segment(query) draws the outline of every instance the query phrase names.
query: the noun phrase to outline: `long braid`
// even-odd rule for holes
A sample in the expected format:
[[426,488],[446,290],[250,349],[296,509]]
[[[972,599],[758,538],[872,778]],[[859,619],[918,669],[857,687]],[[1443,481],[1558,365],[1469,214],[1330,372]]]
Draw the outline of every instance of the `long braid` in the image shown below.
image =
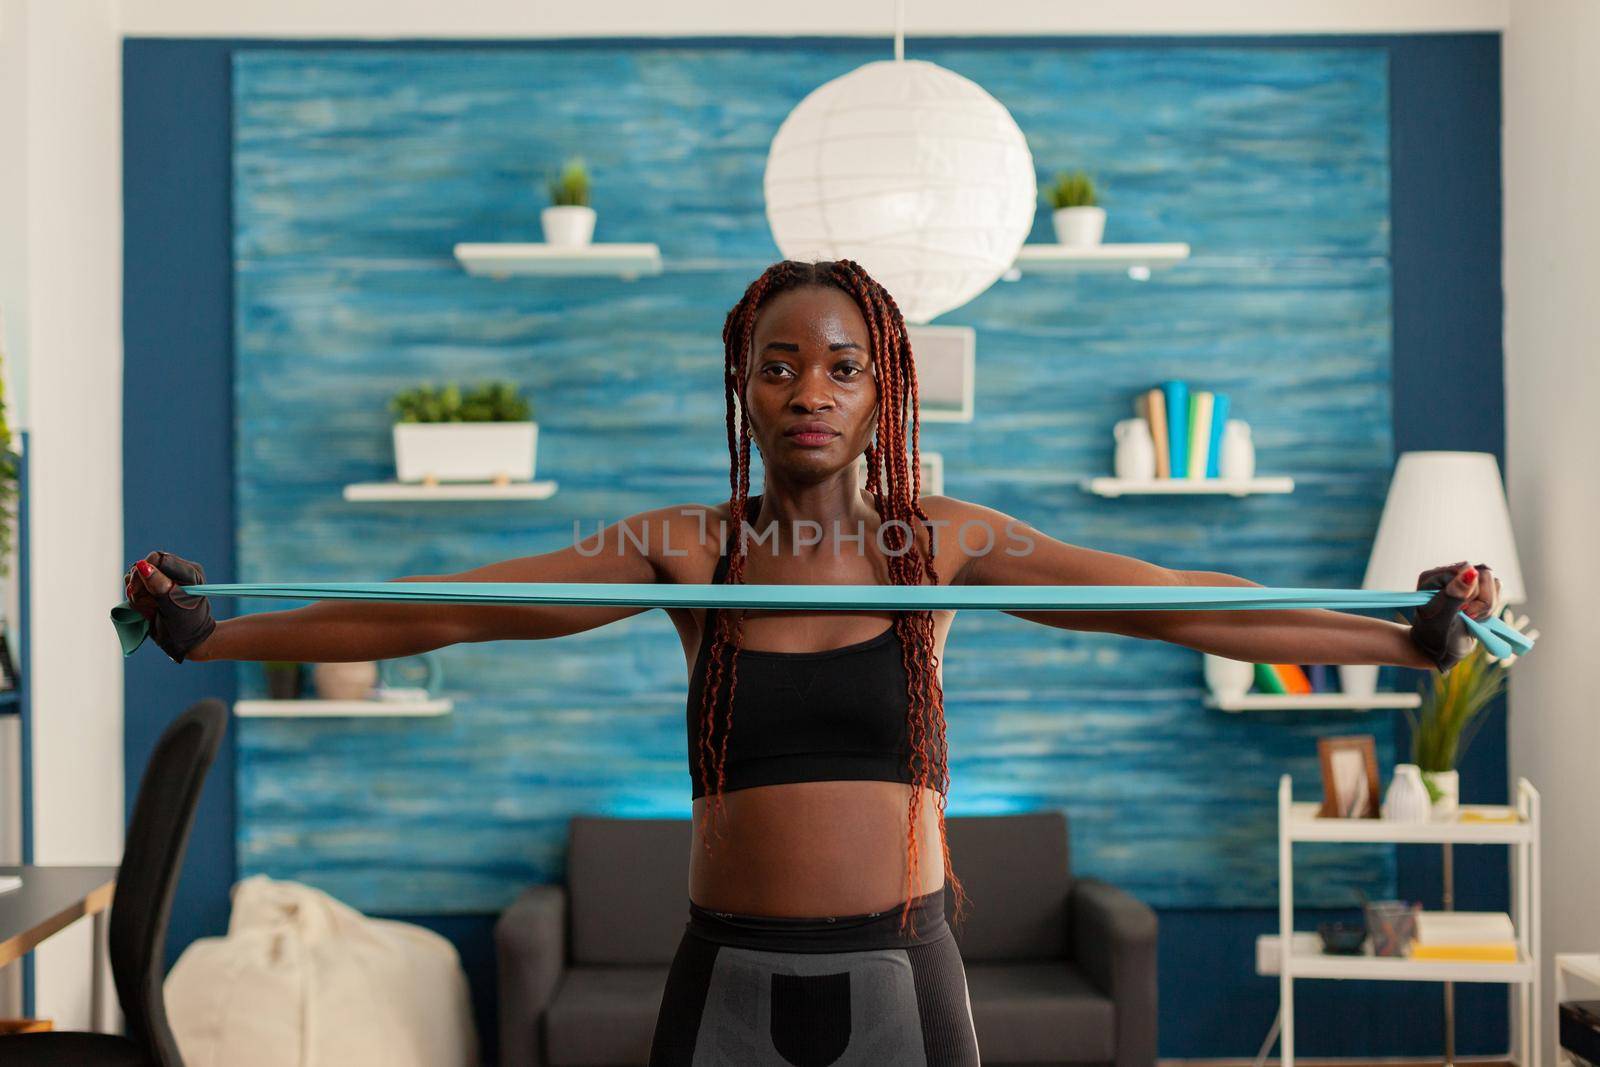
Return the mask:
[[[749,485],[750,421],[743,409],[750,342],[758,312],[765,301],[780,291],[811,285],[836,287],[854,298],[867,322],[872,361],[879,391],[877,434],[866,450],[867,486],[883,528],[891,585],[938,584],[930,552],[925,551],[912,532],[931,523],[920,503],[920,417],[916,371],[903,315],[891,295],[856,262],[846,259],[811,264],[784,259],[758,277],[728,314],[723,328],[732,521],[728,574],[730,584],[742,583],[745,567],[744,536]],[[908,929],[920,865],[918,828],[923,788],[935,787],[944,871],[955,897],[955,922],[961,922],[968,898],[951,865],[945,821],[945,794],[949,791],[948,752],[932,612],[897,612],[894,625],[901,640],[908,687],[907,731],[914,782],[908,807],[907,865],[901,929]],[[742,640],[742,613],[721,611],[707,657],[699,746],[700,782],[712,796],[710,819],[714,827],[722,810],[727,746],[737,675],[737,652]],[[726,709],[718,745],[715,717],[724,678],[727,682]]]

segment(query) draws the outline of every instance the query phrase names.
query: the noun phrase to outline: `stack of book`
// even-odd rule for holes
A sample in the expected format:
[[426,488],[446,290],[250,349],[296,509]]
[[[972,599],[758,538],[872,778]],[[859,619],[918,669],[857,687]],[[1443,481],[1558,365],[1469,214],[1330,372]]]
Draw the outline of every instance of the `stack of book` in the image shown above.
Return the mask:
[[1257,663],[1255,667],[1255,691],[1270,694],[1302,694],[1340,692],[1335,666],[1323,664],[1298,665],[1294,664],[1267,664]]
[[1217,478],[1223,430],[1228,417],[1229,399],[1226,393],[1190,389],[1185,381],[1169,380],[1140,394],[1134,401],[1135,414],[1148,422],[1155,445],[1157,478]]
[[1487,912],[1421,911],[1416,918],[1416,936],[1410,947],[1411,958],[1440,961],[1515,963],[1518,958],[1514,929],[1509,915],[1503,912]]

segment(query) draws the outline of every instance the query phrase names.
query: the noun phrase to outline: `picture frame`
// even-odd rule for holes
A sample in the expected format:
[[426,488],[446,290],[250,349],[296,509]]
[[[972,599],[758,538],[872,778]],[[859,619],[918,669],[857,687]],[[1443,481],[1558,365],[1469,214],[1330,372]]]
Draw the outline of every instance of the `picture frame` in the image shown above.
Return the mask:
[[1317,816],[1327,818],[1379,818],[1380,788],[1374,735],[1346,735],[1318,739],[1318,752],[1323,790],[1323,802]]

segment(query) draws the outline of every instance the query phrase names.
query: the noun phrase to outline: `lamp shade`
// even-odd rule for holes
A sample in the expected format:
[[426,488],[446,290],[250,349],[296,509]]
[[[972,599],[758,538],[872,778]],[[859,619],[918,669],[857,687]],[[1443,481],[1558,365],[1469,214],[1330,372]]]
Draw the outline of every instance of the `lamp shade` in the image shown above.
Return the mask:
[[915,60],[888,60],[864,65],[815,89],[784,119],[771,143],[764,179],[767,218],[776,243],[785,257],[802,261],[847,258],[857,261],[892,294],[907,322],[921,324],[978,296],[1010,268],[1032,226],[1039,191],[1033,160],[1024,135],[1004,106],[978,84],[936,64]]
[[1521,603],[1526,595],[1500,471],[1494,454],[1477,452],[1421,451],[1403,453],[1397,462],[1363,582],[1365,589],[1414,590],[1421,571],[1462,560],[1487,564],[1501,583],[1501,604]]

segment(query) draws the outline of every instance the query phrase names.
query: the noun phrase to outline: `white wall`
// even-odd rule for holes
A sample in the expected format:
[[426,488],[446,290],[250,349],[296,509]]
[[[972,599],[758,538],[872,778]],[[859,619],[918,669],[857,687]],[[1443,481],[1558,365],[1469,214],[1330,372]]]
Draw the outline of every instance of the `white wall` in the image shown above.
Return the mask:
[[[122,20],[126,34],[138,36],[399,37],[683,36],[688,35],[889,35],[894,21],[895,0],[811,0],[807,3],[749,2],[742,0],[612,0],[586,5],[513,0],[461,0],[446,5],[432,0],[233,0],[127,0]],[[1215,0],[1206,4],[1185,0],[1035,0],[905,0],[906,34],[997,35],[1026,34],[1211,34],[1428,32],[1501,29],[1505,24],[1509,0]]]
[[[0,145],[7,146],[0,198],[0,302],[7,310],[7,346],[29,380],[31,581],[32,660],[26,667],[33,696],[34,856],[39,863],[115,864],[120,856],[122,829],[122,665],[105,620],[121,579],[121,338],[120,51],[116,0],[5,0],[0,7]],[[80,923],[42,948],[37,956],[38,1010],[66,1027],[88,1025],[88,923]]]
[[1528,777],[1542,792],[1545,826],[1543,868],[1544,952],[1600,951],[1600,795],[1595,767],[1600,757],[1600,710],[1592,664],[1600,633],[1587,588],[1596,567],[1594,548],[1600,541],[1600,484],[1595,467],[1600,455],[1600,318],[1595,295],[1600,292],[1600,212],[1595,205],[1594,176],[1600,167],[1600,5],[1589,0],[1515,0],[1503,46],[1506,311],[1507,481],[1518,546],[1528,588],[1527,612],[1543,634],[1537,649],[1513,669],[1514,700],[1509,741],[1512,773]]

